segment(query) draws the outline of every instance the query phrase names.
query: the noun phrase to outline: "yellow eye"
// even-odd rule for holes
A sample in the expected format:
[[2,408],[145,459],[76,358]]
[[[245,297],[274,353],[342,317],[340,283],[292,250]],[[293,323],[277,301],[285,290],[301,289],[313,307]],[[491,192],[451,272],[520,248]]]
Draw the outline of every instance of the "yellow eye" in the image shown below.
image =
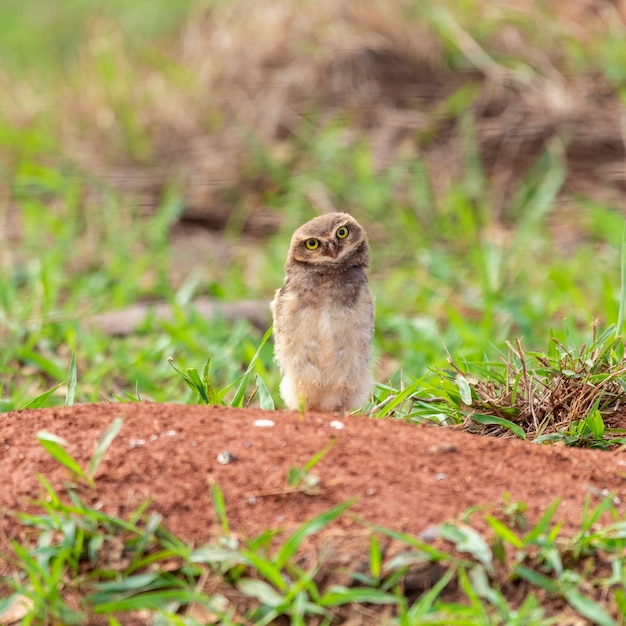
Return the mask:
[[336,232],[336,236],[340,239],[344,239],[348,236],[349,232],[348,228],[345,226],[341,226]]
[[316,239],[312,238],[310,239],[305,241],[305,245],[309,250],[313,250],[317,249],[319,245],[319,241]]

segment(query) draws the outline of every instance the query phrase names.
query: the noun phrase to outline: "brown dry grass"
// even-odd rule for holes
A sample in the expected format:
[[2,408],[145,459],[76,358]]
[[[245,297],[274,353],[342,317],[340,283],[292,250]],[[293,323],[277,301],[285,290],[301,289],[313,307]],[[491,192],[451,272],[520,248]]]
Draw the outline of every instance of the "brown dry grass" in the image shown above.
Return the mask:
[[518,182],[539,155],[557,142],[569,169],[564,194],[583,194],[621,205],[626,182],[624,169],[623,108],[614,86],[583,51],[596,47],[607,32],[623,32],[622,5],[595,0],[561,3],[531,1],[461,4],[371,1],[296,3],[286,0],[269,3],[238,0],[190,15],[178,38],[161,47],[137,52],[114,23],[94,19],[87,44],[78,62],[51,99],[19,84],[3,97],[3,107],[18,125],[26,125],[44,108],[54,111],[62,152],[78,166],[139,197],[144,205],[155,205],[168,182],[177,179],[185,191],[187,216],[223,227],[231,209],[223,190],[236,186],[246,199],[250,216],[263,223],[262,192],[270,184],[258,170],[250,170],[250,137],[290,170],[307,167],[307,146],[328,123],[341,118],[347,143],[368,138],[378,170],[400,158],[425,157],[434,190],[445,189],[461,178],[466,162],[459,120],[469,110],[475,119],[476,149],[489,177],[491,199],[496,211],[502,210]]
[[[570,445],[589,443],[597,438],[585,425],[586,420],[601,419],[603,432],[596,444],[608,447],[613,436],[614,443],[624,444],[624,440],[618,437],[624,431],[617,429],[613,435],[603,427],[610,428],[613,415],[621,418],[623,411],[624,393],[623,378],[626,373],[626,357],[622,338],[616,336],[610,328],[598,339],[595,324],[591,346],[582,344],[575,352],[554,339],[552,354],[526,353],[519,338],[514,344],[507,342],[508,354],[502,359],[504,367],[477,378],[469,378],[474,397],[464,425],[472,430],[478,429],[481,434],[495,436],[515,436],[508,427],[496,424],[477,425],[475,421],[475,414],[497,416],[520,426],[529,440],[556,436],[556,441],[570,435]],[[464,376],[465,372],[451,361],[451,365],[459,375]]]

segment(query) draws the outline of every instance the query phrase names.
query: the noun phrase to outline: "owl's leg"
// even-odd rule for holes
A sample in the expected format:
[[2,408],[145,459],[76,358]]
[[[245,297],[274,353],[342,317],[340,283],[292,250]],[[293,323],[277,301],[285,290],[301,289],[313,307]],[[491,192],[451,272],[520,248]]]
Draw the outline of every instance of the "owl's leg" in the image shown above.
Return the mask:
[[301,403],[301,395],[298,391],[291,377],[287,374],[285,374],[282,379],[280,385],[280,393],[287,407],[292,410],[299,410]]

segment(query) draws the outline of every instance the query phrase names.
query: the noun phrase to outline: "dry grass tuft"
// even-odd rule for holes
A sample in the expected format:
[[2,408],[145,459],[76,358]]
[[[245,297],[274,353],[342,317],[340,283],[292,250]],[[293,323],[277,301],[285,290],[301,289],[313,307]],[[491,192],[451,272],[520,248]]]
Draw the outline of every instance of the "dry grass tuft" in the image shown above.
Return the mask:
[[[512,436],[515,430],[509,423],[519,426],[530,440],[558,439],[564,433],[571,437],[570,444],[576,439],[582,444],[587,440],[611,441],[604,429],[611,426],[611,417],[624,405],[626,386],[626,359],[623,340],[610,328],[597,339],[595,327],[591,346],[582,345],[577,351],[570,350],[554,339],[552,355],[525,352],[519,339],[513,344],[507,341],[508,353],[499,371],[492,369],[486,377],[468,379],[472,390],[472,404],[464,425],[473,430],[478,428],[481,434],[496,436]],[[492,416],[506,421],[495,423],[484,416]],[[457,366],[451,363],[459,375],[467,376]]]

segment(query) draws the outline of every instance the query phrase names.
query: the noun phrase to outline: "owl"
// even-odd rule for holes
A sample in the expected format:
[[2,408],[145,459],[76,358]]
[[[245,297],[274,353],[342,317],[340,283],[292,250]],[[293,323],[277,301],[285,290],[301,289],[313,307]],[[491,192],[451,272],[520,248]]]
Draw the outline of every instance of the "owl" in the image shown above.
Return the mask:
[[274,326],[275,356],[282,378],[280,386],[281,395],[288,409],[297,409],[303,404],[310,411],[345,413],[348,409],[362,406],[372,387],[370,362],[374,322],[374,306],[365,271],[369,263],[369,246],[365,231],[353,217],[346,213],[331,213],[317,217],[301,226],[293,234],[285,266],[284,286],[277,290],[271,305]]

